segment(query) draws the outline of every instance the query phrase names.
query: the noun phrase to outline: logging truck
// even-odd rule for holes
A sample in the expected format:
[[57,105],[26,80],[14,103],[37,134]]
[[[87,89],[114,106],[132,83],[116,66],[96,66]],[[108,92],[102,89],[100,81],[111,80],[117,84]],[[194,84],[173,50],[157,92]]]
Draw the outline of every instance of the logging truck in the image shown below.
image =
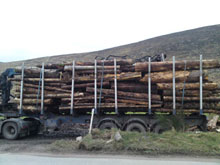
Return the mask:
[[24,62],[22,66],[6,70],[1,76],[0,83],[1,95],[0,118],[0,134],[7,139],[15,139],[32,134],[36,134],[41,130],[46,133],[49,130],[55,131],[62,129],[61,125],[76,124],[83,124],[88,125],[92,128],[108,129],[115,128],[127,131],[132,131],[145,132],[150,131],[158,133],[171,128],[161,124],[157,115],[170,116],[182,114],[185,123],[189,126],[196,126],[202,130],[206,130],[207,119],[204,113],[220,113],[220,92],[218,84],[209,80],[206,70],[220,68],[219,60],[202,60],[202,54],[199,60],[183,61],[176,61],[174,56],[171,61],[158,60],[154,61],[150,56],[146,62],[138,62],[130,59],[94,60],[94,62],[82,62],[74,61],[70,63],[62,64],[43,64],[35,67],[25,66]]

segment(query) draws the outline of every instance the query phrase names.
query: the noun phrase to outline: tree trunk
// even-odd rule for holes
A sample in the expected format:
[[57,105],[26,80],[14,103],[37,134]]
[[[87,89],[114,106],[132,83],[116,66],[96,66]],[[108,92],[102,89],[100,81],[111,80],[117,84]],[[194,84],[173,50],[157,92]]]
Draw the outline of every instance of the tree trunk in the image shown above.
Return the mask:
[[[148,86],[144,84],[137,82],[118,82],[117,85],[117,89],[121,91],[133,92],[142,93],[148,93]],[[151,88],[152,95],[153,94],[157,94],[157,89],[156,85],[152,85]],[[114,89],[114,83],[111,83],[111,88]]]
[[[177,83],[182,82],[186,81],[184,82],[199,82],[200,75],[199,71],[176,71],[175,74],[175,79]],[[154,83],[171,83],[173,80],[173,75],[172,71],[167,71],[165,72],[155,72],[151,73],[151,82]],[[140,82],[147,83],[148,83],[148,74],[144,74],[146,75],[141,79],[140,78]],[[204,81],[208,81],[208,77],[204,75],[206,74],[204,72],[203,74],[203,79]]]
[[[50,94],[46,93],[44,96],[45,99],[52,98],[71,98],[71,94],[61,93],[54,93]],[[23,94],[23,98],[37,98],[37,95],[38,94]],[[82,93],[77,93],[79,92],[75,93],[74,94],[74,98],[77,97],[82,97],[85,95]],[[16,97],[19,98],[20,98],[20,94],[17,94]],[[41,92],[40,95],[38,97],[41,98]]]
[[[44,82],[57,83],[63,82],[60,80],[62,79],[54,78],[46,78],[45,77]],[[24,78],[24,82],[38,82],[42,80],[39,78]],[[7,80],[12,81],[21,81],[21,78],[10,78]]]
[[[37,78],[41,77],[40,76],[41,68],[35,67],[25,67],[24,71],[25,77],[34,78],[36,77]],[[53,70],[46,69],[45,68],[44,73],[45,78],[58,78],[60,77],[60,73],[53,69]],[[21,67],[16,67],[15,70],[16,73],[20,73],[21,75],[22,69]]]
[[[183,107],[181,103],[176,103],[176,108],[179,109],[183,108],[184,109],[198,109],[199,111],[200,107],[200,104],[195,102],[185,103],[184,101]],[[220,110],[220,103],[208,103],[204,102],[203,105],[203,109],[207,109]],[[164,108],[168,108],[172,109],[173,107],[173,103],[171,102],[167,102],[164,104]]]
[[[196,90],[200,89],[200,84],[198,83],[186,83],[184,86],[184,83],[176,83],[175,86],[176,90],[182,90],[183,88],[188,89]],[[173,84],[171,83],[157,83],[157,88],[163,90],[171,90],[173,88]],[[218,89],[218,87],[217,83],[204,83],[203,85],[203,89],[206,90],[213,90]]]
[[[26,105],[36,105],[38,101],[40,104],[40,100],[37,101],[37,99],[27,99],[29,98],[25,99],[27,98],[23,99],[23,104]],[[53,100],[51,99],[44,99],[44,104],[47,104],[48,105],[53,103]],[[18,104],[20,103],[20,99],[14,99],[14,102]]]
[[[159,71],[165,71],[172,70],[173,64],[173,62],[171,61],[167,61],[163,62],[151,62],[151,70],[152,72]],[[208,69],[219,68],[220,66],[219,61],[215,60],[203,60],[203,69]],[[148,72],[148,62],[142,62],[140,63],[136,63],[135,66],[135,71],[138,72]],[[187,61],[186,65],[186,69],[189,70],[198,70],[200,67],[200,61]],[[175,69],[178,70],[184,70],[185,66],[185,62],[183,61],[176,61],[175,65]]]
[[[83,88],[90,87],[94,87],[94,83],[84,83],[82,84],[74,84],[74,88]],[[65,89],[71,89],[72,87],[72,85],[64,85],[60,88]],[[109,82],[108,81],[104,81],[106,82],[103,82],[102,86],[103,84],[103,87],[105,87],[109,86]],[[101,83],[99,82],[97,82],[97,87],[100,87],[101,85]]]
[[[95,68],[95,66],[75,66],[75,70],[94,70]],[[70,65],[71,66],[67,65],[64,67],[64,71],[72,71],[72,66]],[[110,70],[110,69],[114,70],[114,66],[104,66],[104,69]],[[97,69],[103,69],[103,66],[97,66]],[[120,69],[120,66],[118,65],[115,67],[118,69]]]
[[[120,96],[129,97],[138,98],[142,98],[140,99],[146,98],[146,99],[148,98],[148,94],[138,93],[129,92],[117,91],[117,95]],[[102,91],[103,95],[107,94],[108,95],[115,95],[115,91],[111,89],[102,89]],[[156,100],[160,101],[161,100],[160,95],[158,95],[152,94],[151,97],[152,100]],[[94,92],[94,88],[88,87],[87,86],[86,91],[92,93]],[[97,89],[98,94],[100,91],[100,89]]]
[[[203,101],[206,102],[216,102],[220,101],[220,97],[203,97]],[[184,102],[197,101],[201,100],[200,99],[200,97],[184,97]],[[171,96],[163,96],[163,100],[166,102],[171,101],[173,101],[173,97]],[[182,97],[176,97],[176,101],[181,102],[182,101]]]
[[[189,96],[187,97],[196,96],[200,96],[200,90],[184,90],[184,96]],[[173,95],[173,91],[171,90],[163,90],[163,96],[171,96]],[[203,90],[203,96],[208,96],[213,94],[213,91],[205,90]],[[183,90],[176,90],[176,96],[183,96]]]

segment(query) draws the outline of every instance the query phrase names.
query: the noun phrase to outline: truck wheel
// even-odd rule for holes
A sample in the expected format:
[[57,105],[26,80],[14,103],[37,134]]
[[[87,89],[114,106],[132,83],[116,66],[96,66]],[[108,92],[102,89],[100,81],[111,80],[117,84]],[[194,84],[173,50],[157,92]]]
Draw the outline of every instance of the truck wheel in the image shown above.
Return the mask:
[[157,124],[153,130],[154,133],[161,134],[166,131],[170,130],[172,128],[165,128],[158,124]]
[[135,132],[146,133],[146,129],[142,124],[138,123],[131,123],[127,125],[126,130],[127,131],[131,131]]
[[3,127],[2,132],[3,136],[5,139],[14,140],[18,138],[18,131],[17,124],[13,122],[10,122],[6,123]]
[[105,129],[111,130],[110,129],[114,128],[118,128],[115,123],[111,122],[105,122],[103,123],[98,127],[102,130]]

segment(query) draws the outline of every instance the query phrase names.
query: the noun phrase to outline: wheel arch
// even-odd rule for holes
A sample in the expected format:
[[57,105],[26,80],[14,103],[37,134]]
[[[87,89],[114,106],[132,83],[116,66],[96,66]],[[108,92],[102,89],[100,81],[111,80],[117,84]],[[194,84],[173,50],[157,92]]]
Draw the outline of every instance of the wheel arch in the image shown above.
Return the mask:
[[9,118],[11,119],[7,119],[2,122],[1,121],[0,129],[0,133],[2,133],[2,130],[5,124],[9,122],[12,122],[16,124],[18,129],[18,132],[20,132],[21,128],[21,123],[25,120],[18,118]]
[[139,118],[132,118],[128,120],[124,123],[124,124],[122,128],[122,130],[126,130],[125,129],[129,124],[134,123],[138,123],[142,125],[148,130],[149,128],[149,124],[148,124],[141,119]]
[[20,130],[19,123],[19,122],[20,121],[11,119],[8,119],[4,120],[2,123],[1,121],[0,129],[0,133],[2,133],[2,130],[5,124],[11,122],[15,123],[18,129],[18,132]]
[[119,128],[121,128],[121,125],[116,119],[112,118],[105,118],[101,120],[100,120],[97,125],[97,129],[98,128],[100,127],[102,123],[108,122],[112,122]]

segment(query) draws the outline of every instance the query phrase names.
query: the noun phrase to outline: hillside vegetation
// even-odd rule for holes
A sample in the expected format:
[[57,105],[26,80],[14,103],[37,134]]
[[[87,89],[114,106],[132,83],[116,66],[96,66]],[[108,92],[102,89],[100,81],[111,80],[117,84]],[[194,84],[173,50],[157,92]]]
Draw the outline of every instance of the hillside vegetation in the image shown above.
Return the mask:
[[[203,54],[203,59],[216,59],[220,60],[220,25],[216,25],[212,26],[204,27],[166,35],[161,36],[149,39],[135,43],[98,51],[86,53],[72,54],[60,55],[33,59],[25,61],[25,65],[35,65],[39,64],[43,62],[48,63],[58,63],[69,62],[73,60],[73,59],[78,60],[93,60],[97,56],[101,56],[105,57],[109,55],[117,55],[122,56],[126,55],[133,59],[142,57],[147,55],[152,56],[156,54],[164,53],[168,55],[168,60],[172,58],[175,54],[177,60],[180,59],[184,59],[188,60],[193,59],[199,59],[199,54]],[[9,67],[20,66],[23,61],[16,61],[18,62],[0,63],[0,73],[4,70]],[[212,74],[212,78],[218,76],[217,74]]]

